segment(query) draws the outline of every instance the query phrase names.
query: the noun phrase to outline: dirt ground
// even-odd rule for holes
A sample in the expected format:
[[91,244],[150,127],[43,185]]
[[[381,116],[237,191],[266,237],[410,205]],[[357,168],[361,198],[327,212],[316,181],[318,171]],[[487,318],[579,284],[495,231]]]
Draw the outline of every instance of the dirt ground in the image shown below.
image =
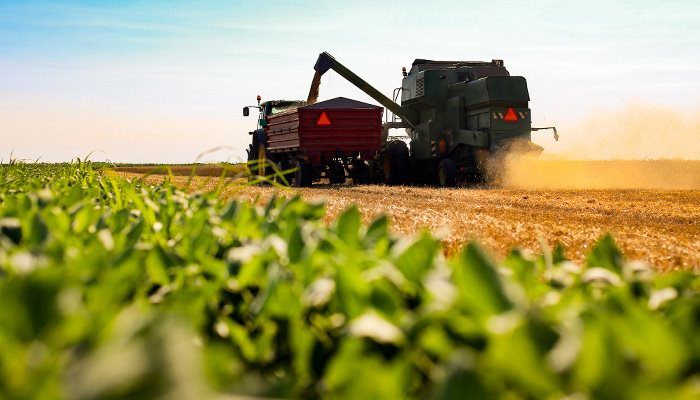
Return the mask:
[[[252,199],[264,201],[274,195],[288,196],[300,193],[305,199],[323,201],[327,204],[327,222],[333,221],[344,209],[353,204],[357,205],[367,223],[383,213],[389,216],[393,232],[410,235],[426,228],[443,238],[445,251],[448,255],[457,252],[467,241],[474,240],[480,243],[497,258],[504,256],[511,248],[518,247],[532,253],[542,253],[542,247],[560,243],[566,248],[567,256],[581,263],[596,239],[607,233],[612,233],[627,259],[644,261],[661,270],[686,269],[700,270],[700,189],[673,190],[665,189],[586,189],[460,188],[450,189],[417,187],[349,186],[326,185],[312,188],[292,189],[263,186],[251,187],[233,184],[225,188],[222,196]],[[215,187],[217,180],[203,177],[195,177],[191,187],[207,190]],[[175,183],[184,186],[188,178],[175,176]],[[133,179],[141,176],[137,174],[121,172],[122,176]],[[151,183],[160,180],[163,176],[154,175],[147,178]]]

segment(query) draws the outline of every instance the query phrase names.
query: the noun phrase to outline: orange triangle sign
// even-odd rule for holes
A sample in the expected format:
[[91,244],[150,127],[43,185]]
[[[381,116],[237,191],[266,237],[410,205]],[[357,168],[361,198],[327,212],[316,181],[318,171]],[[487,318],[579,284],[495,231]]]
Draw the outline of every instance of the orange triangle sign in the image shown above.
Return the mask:
[[509,122],[514,122],[518,121],[518,117],[513,108],[511,107],[510,109],[509,107],[503,119],[504,121]]
[[327,112],[322,112],[318,119],[316,123],[316,125],[321,126],[327,126],[331,125],[331,122],[326,113]]

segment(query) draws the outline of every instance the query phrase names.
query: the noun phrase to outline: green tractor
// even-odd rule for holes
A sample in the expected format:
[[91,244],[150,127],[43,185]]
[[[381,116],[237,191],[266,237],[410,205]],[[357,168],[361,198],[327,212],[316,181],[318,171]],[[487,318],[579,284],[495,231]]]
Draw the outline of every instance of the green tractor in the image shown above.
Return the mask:
[[270,116],[286,112],[306,105],[306,101],[296,100],[274,100],[266,101],[261,103],[262,98],[258,94],[257,99],[258,106],[247,106],[243,108],[243,116],[250,116],[250,108],[254,108],[258,110],[258,116],[256,130],[248,132],[252,137],[251,143],[247,150],[247,159],[249,166],[255,169],[261,169],[257,174],[268,176],[273,173],[267,160],[267,138],[265,130]]
[[[501,60],[483,61],[437,61],[416,59],[408,72],[404,67],[402,85],[394,90],[393,101],[344,66],[325,51],[320,54],[314,67],[315,73],[307,101],[311,105],[317,100],[321,76],[331,68],[394,114],[386,113],[382,140],[384,145],[376,164],[377,172],[387,184],[420,183],[436,183],[442,186],[454,186],[461,181],[484,181],[490,168],[512,152],[538,154],[543,148],[531,142],[531,132],[543,129],[552,129],[557,140],[558,136],[555,127],[535,128],[531,127],[531,111],[528,107],[529,95],[525,77],[511,76]],[[405,128],[407,135],[406,140],[392,140],[388,133],[391,128]]]

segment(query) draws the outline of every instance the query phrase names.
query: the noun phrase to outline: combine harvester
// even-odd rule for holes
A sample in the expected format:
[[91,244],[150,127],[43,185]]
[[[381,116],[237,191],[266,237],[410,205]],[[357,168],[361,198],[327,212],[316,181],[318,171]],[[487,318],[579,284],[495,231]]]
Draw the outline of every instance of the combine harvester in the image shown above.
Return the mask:
[[[394,90],[392,101],[336,60],[328,52],[320,54],[314,67],[315,71],[307,101],[272,101],[261,103],[258,96],[259,121],[248,154],[249,161],[271,160],[283,170],[296,167],[296,172],[290,181],[297,186],[308,186],[323,176],[333,183],[344,183],[347,174],[355,183],[380,182],[393,185],[418,183],[454,186],[461,181],[482,181],[486,179],[487,168],[513,153],[540,153],[542,148],[531,142],[531,132],[550,128],[558,140],[555,127],[532,128],[527,84],[524,77],[510,75],[501,60],[482,61],[436,61],[416,59],[409,72],[404,68],[402,85]],[[316,104],[322,75],[332,69],[389,110],[382,121],[382,108],[342,97]],[[389,129],[405,128],[406,138],[389,136]],[[249,106],[242,113],[249,116]],[[400,96],[401,106],[396,102]]]

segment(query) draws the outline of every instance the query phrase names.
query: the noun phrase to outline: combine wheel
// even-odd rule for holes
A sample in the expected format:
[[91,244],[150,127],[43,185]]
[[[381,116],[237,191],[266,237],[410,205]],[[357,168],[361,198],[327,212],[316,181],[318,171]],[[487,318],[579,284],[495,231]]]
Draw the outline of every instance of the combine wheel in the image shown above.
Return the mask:
[[404,183],[409,169],[410,163],[409,153],[407,145],[402,141],[396,140],[387,143],[386,146],[382,162],[382,167],[384,182],[385,184],[396,185]]
[[310,164],[299,161],[297,161],[295,165],[296,169],[294,177],[294,186],[299,187],[310,187],[312,184],[314,176],[313,168]]
[[438,166],[438,182],[441,187],[455,187],[456,183],[457,168],[455,163],[452,159],[446,158],[441,160]]

